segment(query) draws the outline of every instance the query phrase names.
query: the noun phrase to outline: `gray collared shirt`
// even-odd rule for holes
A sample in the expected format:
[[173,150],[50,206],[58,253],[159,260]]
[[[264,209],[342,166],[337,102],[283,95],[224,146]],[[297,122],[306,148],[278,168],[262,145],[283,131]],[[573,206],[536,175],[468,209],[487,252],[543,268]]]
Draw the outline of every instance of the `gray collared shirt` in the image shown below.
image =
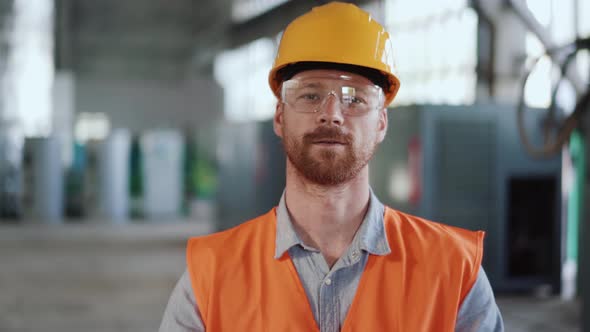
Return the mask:
[[[385,232],[383,220],[384,206],[371,191],[369,207],[362,224],[345,254],[340,257],[331,269],[319,250],[308,246],[301,241],[294,229],[288,212],[283,194],[277,208],[277,226],[275,258],[280,258],[288,251],[304,287],[316,321],[321,332],[339,332],[347,314],[369,255],[388,255],[391,251]],[[459,311],[455,331],[467,332],[480,331],[504,331],[503,322],[488,280],[482,268],[474,285],[463,302]],[[205,330],[194,296],[188,273],[185,271],[173,291],[161,323],[160,332],[199,332]]]

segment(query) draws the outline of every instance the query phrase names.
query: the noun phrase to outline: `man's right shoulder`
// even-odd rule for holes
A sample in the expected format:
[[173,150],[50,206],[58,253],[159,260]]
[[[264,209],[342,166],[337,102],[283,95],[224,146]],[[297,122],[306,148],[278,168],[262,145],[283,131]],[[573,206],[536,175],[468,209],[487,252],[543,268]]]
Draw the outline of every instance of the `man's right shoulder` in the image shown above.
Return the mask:
[[203,247],[216,250],[218,247],[227,248],[228,245],[235,244],[241,239],[245,239],[259,236],[269,231],[273,232],[276,228],[275,224],[276,216],[276,207],[267,212],[267,213],[252,219],[246,221],[240,224],[226,230],[202,236],[192,237],[189,240],[189,247]]

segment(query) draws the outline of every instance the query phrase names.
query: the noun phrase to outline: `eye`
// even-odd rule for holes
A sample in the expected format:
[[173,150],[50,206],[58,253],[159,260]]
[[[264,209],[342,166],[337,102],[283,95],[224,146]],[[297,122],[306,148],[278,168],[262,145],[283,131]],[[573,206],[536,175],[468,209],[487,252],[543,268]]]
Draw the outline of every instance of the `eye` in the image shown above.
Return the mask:
[[352,103],[359,104],[364,104],[366,103],[362,98],[358,97],[352,97]]
[[366,104],[365,100],[359,97],[355,96],[343,96],[343,101],[348,104],[353,105],[361,105]]
[[320,96],[318,94],[312,93],[303,93],[305,94],[301,94],[297,99],[298,99],[309,102],[315,101],[319,101],[320,100]]

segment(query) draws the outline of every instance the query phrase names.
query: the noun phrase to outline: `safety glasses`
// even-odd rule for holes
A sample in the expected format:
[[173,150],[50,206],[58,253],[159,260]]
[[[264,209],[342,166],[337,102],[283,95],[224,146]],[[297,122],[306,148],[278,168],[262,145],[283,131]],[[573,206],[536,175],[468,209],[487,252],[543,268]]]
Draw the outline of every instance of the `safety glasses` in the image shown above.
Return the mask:
[[304,113],[316,113],[323,109],[329,97],[333,96],[336,100],[340,102],[341,112],[346,115],[356,116],[363,115],[382,106],[384,97],[382,89],[378,86],[360,82],[348,76],[341,76],[337,78],[329,77],[310,77],[293,79],[283,82],[281,93],[282,101],[297,112]]

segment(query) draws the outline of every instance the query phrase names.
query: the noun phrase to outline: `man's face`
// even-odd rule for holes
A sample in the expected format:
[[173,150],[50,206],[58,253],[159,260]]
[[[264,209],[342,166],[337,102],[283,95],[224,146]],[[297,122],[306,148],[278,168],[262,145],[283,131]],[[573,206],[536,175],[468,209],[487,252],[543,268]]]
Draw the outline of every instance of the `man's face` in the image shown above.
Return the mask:
[[299,73],[284,85],[281,100],[277,106],[274,122],[275,133],[281,138],[289,160],[296,170],[308,180],[319,185],[333,186],[348,182],[357,176],[370,160],[378,143],[383,140],[387,127],[387,115],[383,105],[382,92],[369,80],[360,75],[334,70],[312,70]]

